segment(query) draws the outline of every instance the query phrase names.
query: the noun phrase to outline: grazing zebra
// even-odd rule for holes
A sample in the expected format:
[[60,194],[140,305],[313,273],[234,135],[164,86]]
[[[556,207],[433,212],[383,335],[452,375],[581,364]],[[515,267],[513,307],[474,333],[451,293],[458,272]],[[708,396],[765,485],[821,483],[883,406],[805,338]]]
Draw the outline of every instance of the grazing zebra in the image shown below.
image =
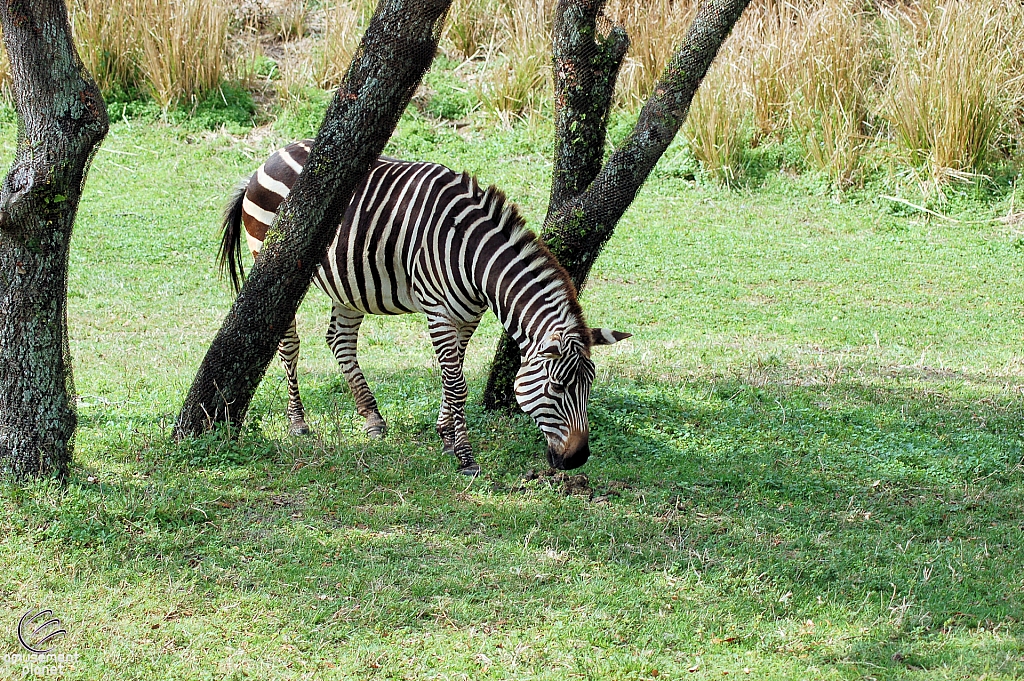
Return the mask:
[[[468,391],[462,367],[467,344],[486,310],[491,309],[521,349],[522,365],[514,384],[518,404],[532,416],[546,438],[549,464],[565,470],[581,466],[589,457],[587,403],[596,368],[590,358],[590,346],[615,343],[630,334],[587,327],[572,283],[563,268],[524,223],[515,206],[495,186],[482,191],[474,178],[437,164],[380,158],[355,193],[313,281],[334,301],[326,339],[345,376],[369,436],[382,437],[387,427],[358,363],[356,353],[358,329],[365,314],[426,313],[431,340],[442,371],[443,392],[436,427],[446,450],[456,457],[461,472],[472,476],[480,472],[468,441],[464,409]],[[281,202],[285,199],[308,157],[311,141],[306,139],[275,152],[235,194],[225,213],[220,259],[237,291],[242,276],[241,225],[252,255],[256,257]],[[293,434],[308,434],[296,373],[300,342],[294,320],[278,348],[287,375],[289,428]]]

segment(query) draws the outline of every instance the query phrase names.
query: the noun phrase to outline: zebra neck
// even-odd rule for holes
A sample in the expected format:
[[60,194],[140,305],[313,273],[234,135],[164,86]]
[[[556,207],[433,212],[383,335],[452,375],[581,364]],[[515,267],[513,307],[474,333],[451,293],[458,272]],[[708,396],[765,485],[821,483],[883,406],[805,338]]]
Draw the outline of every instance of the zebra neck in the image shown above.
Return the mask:
[[557,266],[537,268],[535,262],[512,268],[501,276],[496,286],[486,286],[489,306],[505,329],[516,343],[524,356],[531,354],[554,333],[567,331],[585,326],[573,293]]

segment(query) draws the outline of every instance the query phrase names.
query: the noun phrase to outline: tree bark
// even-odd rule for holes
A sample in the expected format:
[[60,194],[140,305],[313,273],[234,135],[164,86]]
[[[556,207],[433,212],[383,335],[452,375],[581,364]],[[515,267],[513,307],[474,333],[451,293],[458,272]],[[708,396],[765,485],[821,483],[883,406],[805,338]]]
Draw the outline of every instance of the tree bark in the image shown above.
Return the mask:
[[201,364],[174,428],[176,438],[199,435],[221,422],[240,427],[252,398],[327,249],[353,193],[385,145],[434,56],[441,26],[452,0],[381,0],[345,79],[329,107],[306,164],[286,201],[282,204],[253,269]]
[[93,154],[109,129],[106,109],[98,88],[80,60],[73,43],[64,0],[6,0],[0,3],[0,24],[10,65],[19,132],[14,164],[0,187],[0,470],[18,477],[41,475],[66,476],[73,449],[73,439],[77,421],[66,315],[68,257],[71,234],[84,182]]
[[598,18],[605,0],[561,0],[557,7],[553,30],[553,67],[556,107],[554,164],[548,216],[552,215],[567,201],[579,195],[589,186],[601,169],[609,116],[618,74],[630,43],[625,30],[613,25],[605,36],[599,33]]
[[[611,102],[606,82],[614,84],[622,57],[614,59],[621,41],[613,30],[603,41],[592,27],[603,3],[598,0],[560,0],[554,38],[557,116],[556,129],[558,136],[551,199],[542,235],[549,248],[569,273],[578,291],[582,291],[592,266],[623,215],[685,121],[694,96],[718,52],[750,0],[706,0],[697,13],[685,37],[662,74],[627,140],[596,173],[593,169],[603,154],[607,115]],[[513,384],[519,365],[519,352],[510,338],[502,337],[493,361],[484,398],[486,408],[515,408]],[[589,129],[580,117],[580,111],[601,123]],[[563,89],[575,94],[575,98],[561,95]]]

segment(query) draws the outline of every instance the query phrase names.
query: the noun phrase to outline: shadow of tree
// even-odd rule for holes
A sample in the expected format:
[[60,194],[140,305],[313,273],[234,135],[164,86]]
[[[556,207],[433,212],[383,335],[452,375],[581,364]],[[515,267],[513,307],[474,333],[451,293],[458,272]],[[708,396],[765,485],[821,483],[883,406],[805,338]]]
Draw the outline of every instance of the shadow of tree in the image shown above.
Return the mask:
[[[95,579],[114,584],[126,574],[199,585],[193,600],[244,599],[259,601],[270,621],[286,621],[318,645],[336,645],[374,632],[431,630],[438,626],[473,627],[494,621],[525,630],[553,617],[572,620],[575,634],[596,646],[617,645],[621,637],[664,651],[676,644],[660,634],[699,631],[768,654],[868,672],[963,664],[964,650],[1003,673],[1021,673],[1019,620],[1024,616],[1024,522],[1019,397],[894,382],[801,387],[724,378],[675,383],[641,380],[599,384],[591,400],[592,457],[572,495],[550,475],[524,481],[524,471],[542,466],[540,436],[530,419],[470,409],[470,432],[486,474],[473,482],[455,475],[432,429],[440,385],[431,370],[374,376],[377,394],[391,429],[385,442],[365,440],[340,376],[304,376],[304,397],[317,433],[306,440],[276,439],[272,429],[283,426],[283,401],[270,390],[254,404],[251,428],[230,455],[194,456],[149,424],[136,424],[136,437],[110,443],[109,470],[101,462],[78,470],[60,505],[47,502],[49,493],[24,492],[11,528],[54,554],[80,557]],[[956,643],[980,627],[1002,629],[1003,642]],[[88,429],[115,417],[98,411],[82,420]]]

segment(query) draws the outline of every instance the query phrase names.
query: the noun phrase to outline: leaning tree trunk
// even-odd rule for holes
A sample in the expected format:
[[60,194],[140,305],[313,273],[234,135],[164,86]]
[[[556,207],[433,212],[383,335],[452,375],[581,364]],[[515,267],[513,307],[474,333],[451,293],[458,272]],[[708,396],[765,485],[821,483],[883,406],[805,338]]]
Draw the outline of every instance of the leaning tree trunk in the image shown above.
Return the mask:
[[282,204],[253,269],[201,365],[175,425],[176,438],[198,435],[220,422],[240,426],[256,390],[307,289],[357,185],[363,180],[391,135],[435,53],[440,31],[451,0],[381,0],[345,79],[329,107],[306,164],[287,199]]
[[[556,101],[556,153],[550,201],[542,235],[551,251],[568,271],[578,291],[583,289],[591,268],[621,218],[686,119],[693,98],[716,55],[750,0],[705,0],[650,96],[630,136],[601,168],[600,164],[613,88],[628,42],[623,30],[614,27],[603,39],[595,26],[605,0],[560,0],[556,13],[553,42]],[[519,367],[519,350],[506,333],[499,343],[484,394],[486,408],[515,408],[513,382]]]
[[107,114],[100,92],[83,65],[74,46],[64,0],[3,0],[0,4],[0,23],[11,68],[19,131],[15,161],[0,190],[0,469],[15,476],[44,475],[66,476],[72,452],[76,418],[66,315],[68,254],[73,225],[88,167],[108,128]]

